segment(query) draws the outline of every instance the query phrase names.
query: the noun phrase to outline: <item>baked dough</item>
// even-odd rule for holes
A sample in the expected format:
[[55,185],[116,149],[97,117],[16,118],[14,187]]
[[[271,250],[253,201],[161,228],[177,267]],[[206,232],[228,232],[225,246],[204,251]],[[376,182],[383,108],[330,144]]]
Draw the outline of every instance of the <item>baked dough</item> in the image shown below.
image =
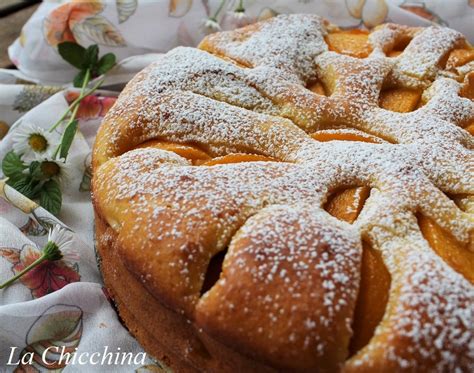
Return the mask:
[[472,48],[458,31],[442,27],[415,28],[387,23],[368,32],[342,30],[315,15],[282,15],[241,29],[206,36],[198,48],[177,47],[132,79],[107,115],[97,135],[93,156],[93,201],[96,214],[96,233],[104,280],[126,325],[149,353],[166,362],[176,371],[319,371],[323,372],[474,371],[474,246],[474,160],[473,156],[474,82]]

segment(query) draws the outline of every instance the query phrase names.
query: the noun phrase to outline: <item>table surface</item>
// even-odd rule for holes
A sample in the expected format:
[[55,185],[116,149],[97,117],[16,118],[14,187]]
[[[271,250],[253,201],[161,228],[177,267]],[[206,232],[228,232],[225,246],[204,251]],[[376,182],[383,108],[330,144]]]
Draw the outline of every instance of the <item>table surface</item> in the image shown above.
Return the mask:
[[22,27],[34,12],[39,5],[37,0],[0,0],[0,68],[7,68],[14,67],[8,57],[8,47],[20,34]]

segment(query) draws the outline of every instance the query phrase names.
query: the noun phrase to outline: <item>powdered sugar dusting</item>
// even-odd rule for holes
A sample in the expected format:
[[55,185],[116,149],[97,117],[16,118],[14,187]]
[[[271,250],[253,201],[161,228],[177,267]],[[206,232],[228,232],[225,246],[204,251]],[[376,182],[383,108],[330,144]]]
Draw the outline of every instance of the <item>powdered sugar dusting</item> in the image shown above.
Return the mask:
[[[100,211],[128,245],[129,252],[153,251],[154,261],[132,262],[143,281],[169,304],[209,328],[209,332],[244,340],[268,358],[307,356],[315,367],[335,346],[314,329],[323,325],[328,333],[350,334],[350,323],[358,289],[358,264],[360,260],[360,235],[368,236],[382,255],[392,277],[389,307],[370,344],[345,364],[346,368],[373,367],[380,361],[395,369],[415,369],[420,356],[428,365],[435,361],[440,370],[474,369],[474,316],[469,308],[474,301],[474,286],[433,253],[420,233],[413,214],[423,212],[462,242],[467,242],[474,227],[473,216],[459,209],[444,193],[474,195],[473,139],[462,127],[474,119],[474,102],[459,96],[460,82],[441,76],[439,61],[453,48],[464,43],[461,34],[446,28],[415,29],[391,26],[379,28],[369,36],[375,52],[367,59],[358,59],[329,52],[324,41],[325,23],[315,15],[280,16],[246,30],[215,34],[202,43],[206,49],[231,58],[247,68],[193,48],[177,48],[136,77],[124,91],[103,124],[95,152],[94,196]],[[213,156],[242,152],[266,155],[285,162],[254,162],[211,166],[192,166],[183,158],[166,151],[154,149],[129,150],[144,141],[156,138],[196,144]],[[361,214],[352,227],[335,221],[322,208],[329,192],[339,186],[368,185],[373,190]],[[424,105],[415,111],[402,114],[379,108],[378,98],[383,85],[426,88],[422,98]],[[346,126],[381,139],[379,144],[333,141],[319,144],[304,132],[334,131]],[[222,276],[215,286],[200,299],[199,292],[210,257],[229,246]],[[413,39],[401,55],[393,59],[384,56],[403,33]],[[304,85],[315,78],[322,80],[330,91],[330,97],[313,94]],[[254,329],[250,311],[240,305],[250,304],[266,314]],[[291,289],[282,297],[281,284]],[[345,361],[340,360],[333,365],[339,369]],[[249,280],[239,284],[240,275]],[[310,232],[317,235],[309,242]]]
[[208,37],[208,43],[214,45],[219,53],[251,67],[264,66],[285,70],[305,81],[314,75],[314,58],[322,52],[327,50],[327,46],[323,39],[326,32],[323,19],[314,15],[282,15],[271,19],[267,22],[259,24],[256,28],[246,32],[237,30],[215,34]]

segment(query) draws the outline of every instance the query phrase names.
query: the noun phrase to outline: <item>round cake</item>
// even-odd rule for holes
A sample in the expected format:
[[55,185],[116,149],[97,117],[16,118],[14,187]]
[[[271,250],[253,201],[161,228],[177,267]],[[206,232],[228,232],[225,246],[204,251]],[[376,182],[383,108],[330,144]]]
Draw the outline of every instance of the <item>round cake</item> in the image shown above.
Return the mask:
[[282,15],[237,30],[211,34],[197,48],[177,47],[133,77],[101,124],[93,151],[93,190],[97,244],[104,281],[126,326],[148,353],[178,372],[274,372],[278,371],[359,372],[474,372],[474,50],[460,32],[444,27],[417,28],[387,23],[372,30],[344,30],[315,15]]

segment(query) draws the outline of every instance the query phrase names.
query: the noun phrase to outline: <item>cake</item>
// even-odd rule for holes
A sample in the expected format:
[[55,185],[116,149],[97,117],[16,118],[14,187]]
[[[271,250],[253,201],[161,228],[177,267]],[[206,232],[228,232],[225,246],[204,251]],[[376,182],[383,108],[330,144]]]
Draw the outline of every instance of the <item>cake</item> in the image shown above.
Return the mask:
[[370,30],[343,30],[316,15],[282,15],[235,30],[208,35],[197,48],[177,47],[133,77],[99,128],[93,152],[93,199],[98,253],[105,283],[127,328],[150,355],[168,364],[175,372],[273,372],[280,371],[357,372],[474,371],[474,140],[474,50],[460,32],[444,27],[417,28],[387,23]]

